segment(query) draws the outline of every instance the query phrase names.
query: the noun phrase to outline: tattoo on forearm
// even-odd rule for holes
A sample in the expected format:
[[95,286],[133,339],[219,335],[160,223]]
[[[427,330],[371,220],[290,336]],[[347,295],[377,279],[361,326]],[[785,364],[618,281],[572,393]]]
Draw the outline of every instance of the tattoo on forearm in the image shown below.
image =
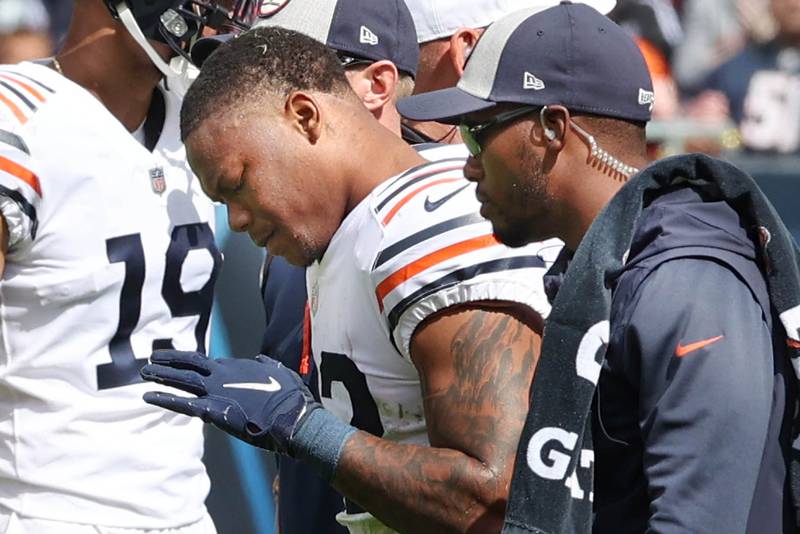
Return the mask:
[[401,532],[499,532],[504,511],[518,441],[528,408],[529,390],[539,351],[539,337],[518,320],[504,313],[473,310],[451,337],[448,354],[436,355],[449,360],[440,364],[449,366],[439,387],[425,376],[425,367],[420,367],[427,424],[431,447],[401,445],[358,433],[348,443],[335,482],[340,490],[389,525]]

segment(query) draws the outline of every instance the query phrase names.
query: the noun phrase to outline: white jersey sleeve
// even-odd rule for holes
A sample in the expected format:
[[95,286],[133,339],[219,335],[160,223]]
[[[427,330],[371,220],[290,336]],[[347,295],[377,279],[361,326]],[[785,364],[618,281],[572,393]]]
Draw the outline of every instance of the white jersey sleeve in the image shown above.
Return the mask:
[[29,243],[35,238],[38,225],[37,213],[42,197],[42,191],[37,166],[31,157],[23,138],[11,130],[13,124],[4,124],[0,118],[0,212],[5,219],[9,234],[9,251],[12,252]]
[[548,315],[550,308],[542,282],[547,266],[546,261],[562,244],[555,240],[514,249],[502,245],[493,234],[491,224],[479,214],[479,204],[475,196],[475,186],[463,177],[463,158],[449,158],[416,168],[391,182],[374,196],[373,211],[383,229],[383,236],[371,273],[371,280],[377,302],[396,348],[403,356],[408,357],[411,337],[421,322],[434,313],[453,306],[482,301],[502,301],[518,303],[529,307],[543,317]]

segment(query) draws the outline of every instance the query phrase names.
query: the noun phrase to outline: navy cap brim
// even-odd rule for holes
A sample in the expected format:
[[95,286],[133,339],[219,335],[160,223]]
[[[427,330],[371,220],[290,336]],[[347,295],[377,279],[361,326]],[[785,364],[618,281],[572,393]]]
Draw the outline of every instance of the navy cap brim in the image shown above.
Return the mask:
[[191,48],[190,53],[193,64],[200,69],[206,60],[219,46],[235,37],[235,34],[221,34],[216,36],[205,37],[197,40]]
[[434,121],[449,124],[458,124],[465,115],[495,107],[497,103],[478,98],[456,87],[449,88],[411,96],[398,101],[397,108],[400,114],[407,119],[417,121]]

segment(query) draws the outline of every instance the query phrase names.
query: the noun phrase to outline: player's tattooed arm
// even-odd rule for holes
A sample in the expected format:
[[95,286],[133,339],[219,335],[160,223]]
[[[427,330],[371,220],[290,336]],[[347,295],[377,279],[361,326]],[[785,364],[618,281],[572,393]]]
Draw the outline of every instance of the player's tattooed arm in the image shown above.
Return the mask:
[[337,488],[389,526],[401,532],[471,532],[478,533],[499,532],[502,525],[518,442],[528,409],[529,390],[540,349],[541,319],[520,314],[518,309],[497,307],[488,304],[479,308],[464,308],[439,314],[418,327],[411,345],[412,358],[420,373],[424,398],[426,419],[431,447],[401,445],[358,432],[349,439],[342,453],[334,481]]

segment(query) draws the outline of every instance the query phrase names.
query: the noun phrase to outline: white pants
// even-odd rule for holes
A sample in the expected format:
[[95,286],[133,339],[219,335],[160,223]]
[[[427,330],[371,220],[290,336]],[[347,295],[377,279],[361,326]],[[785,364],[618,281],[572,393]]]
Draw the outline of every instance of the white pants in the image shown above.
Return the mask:
[[13,512],[0,508],[0,534],[216,534],[216,530],[212,520],[208,513],[198,522],[176,528],[158,530],[136,529],[100,526],[87,524],[65,522],[19,516]]

